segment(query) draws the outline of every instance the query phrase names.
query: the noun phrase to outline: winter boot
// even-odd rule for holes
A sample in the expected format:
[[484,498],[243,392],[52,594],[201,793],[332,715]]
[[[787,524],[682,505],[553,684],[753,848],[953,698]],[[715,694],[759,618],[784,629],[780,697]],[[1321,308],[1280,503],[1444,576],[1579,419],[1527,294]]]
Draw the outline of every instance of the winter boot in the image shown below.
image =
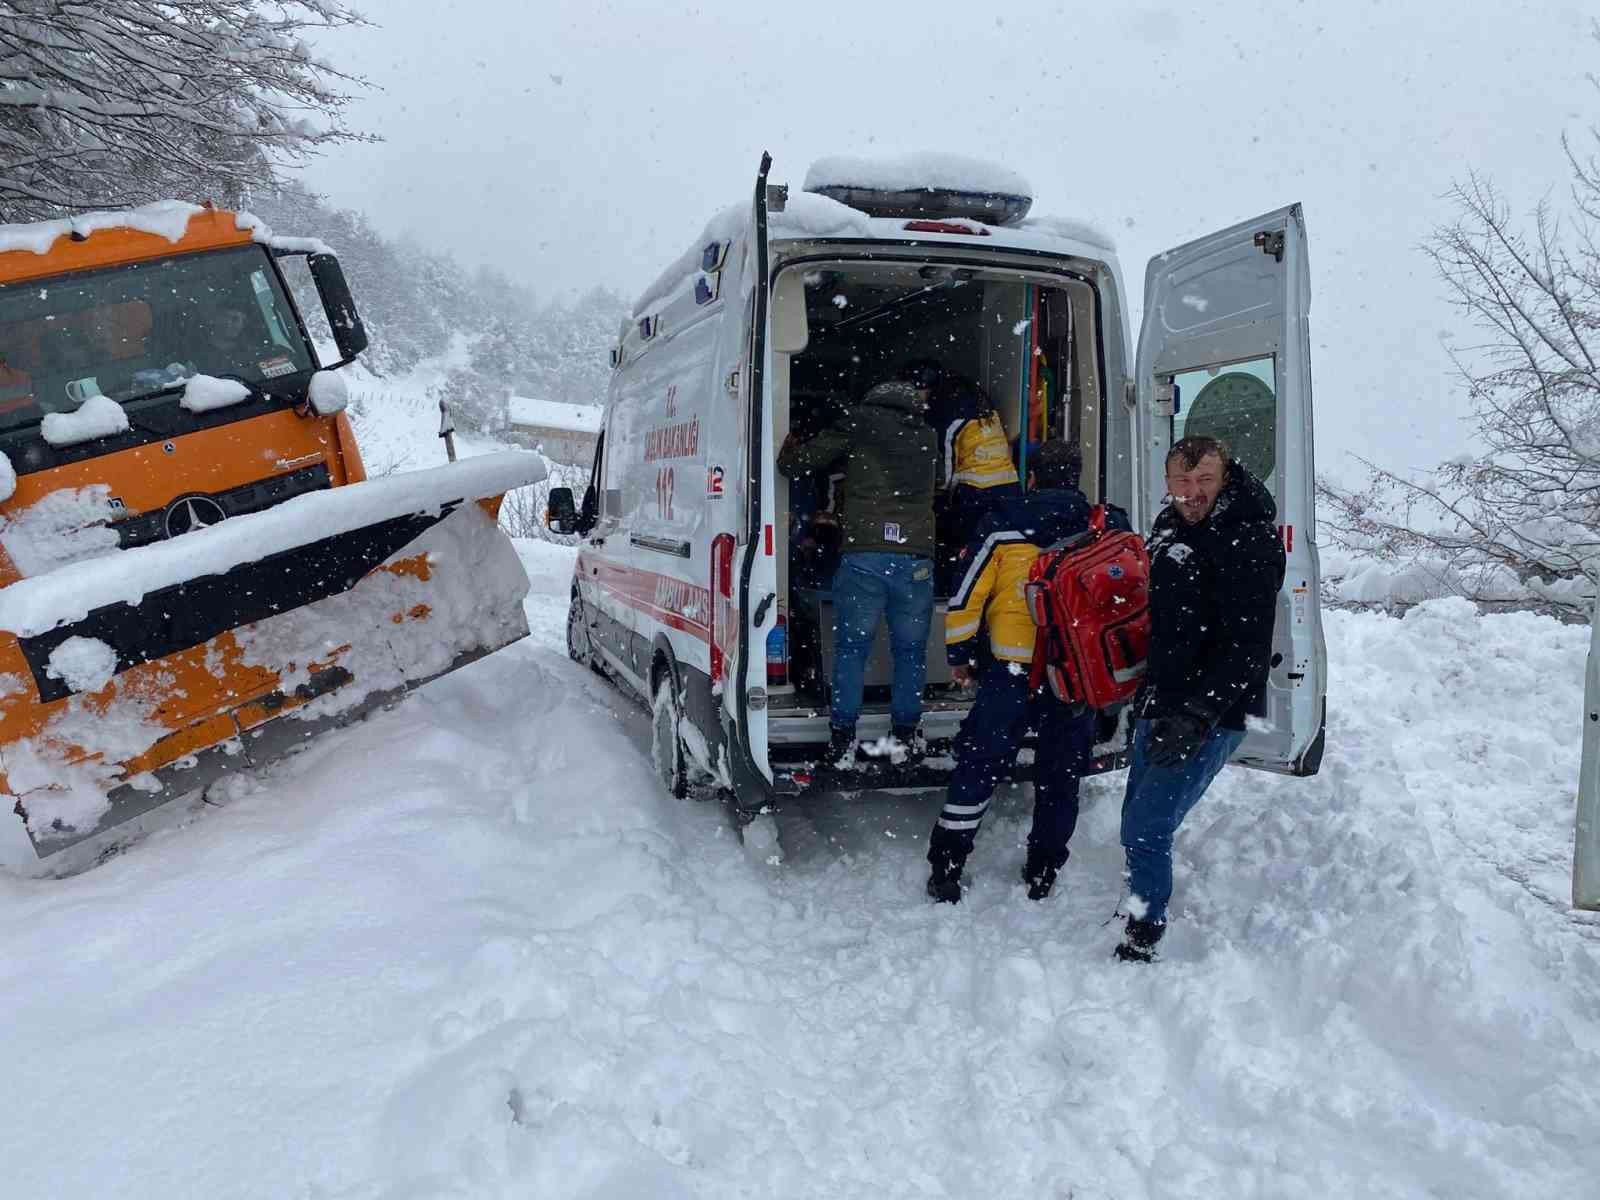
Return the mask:
[[960,902],[962,894],[960,879],[964,863],[956,860],[940,857],[932,860],[932,870],[926,886],[927,895],[936,902],[955,904]]
[[1165,933],[1165,922],[1158,923],[1145,921],[1130,917],[1127,921],[1123,940],[1115,949],[1114,954],[1118,960],[1126,962],[1153,963],[1157,958],[1156,947]]
[[920,762],[926,752],[926,744],[922,736],[918,725],[894,725],[891,732],[892,745],[890,751],[890,761],[896,765],[913,766]]
[[826,752],[825,765],[832,768],[842,770],[853,768],[856,764],[856,753],[857,747],[856,730],[854,726],[843,728],[830,725],[830,741]]
[[1058,862],[1038,851],[1030,849],[1021,871],[1021,879],[1027,887],[1027,895],[1030,900],[1041,901],[1049,896],[1064,861]]

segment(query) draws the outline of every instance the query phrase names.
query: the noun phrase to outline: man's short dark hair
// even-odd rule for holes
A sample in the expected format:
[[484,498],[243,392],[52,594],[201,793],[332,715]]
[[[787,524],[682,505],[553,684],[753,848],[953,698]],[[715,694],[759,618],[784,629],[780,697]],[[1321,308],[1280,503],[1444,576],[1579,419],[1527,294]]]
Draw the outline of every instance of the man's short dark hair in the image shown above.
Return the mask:
[[1169,470],[1175,458],[1181,461],[1184,470],[1194,470],[1206,455],[1216,454],[1225,471],[1232,456],[1231,450],[1223,440],[1211,436],[1195,435],[1182,438],[1171,446],[1165,460],[1165,467]]
[[1079,486],[1082,468],[1082,452],[1078,444],[1059,439],[1044,441],[1029,457],[1028,470],[1034,475],[1037,486],[1045,488],[1075,488]]

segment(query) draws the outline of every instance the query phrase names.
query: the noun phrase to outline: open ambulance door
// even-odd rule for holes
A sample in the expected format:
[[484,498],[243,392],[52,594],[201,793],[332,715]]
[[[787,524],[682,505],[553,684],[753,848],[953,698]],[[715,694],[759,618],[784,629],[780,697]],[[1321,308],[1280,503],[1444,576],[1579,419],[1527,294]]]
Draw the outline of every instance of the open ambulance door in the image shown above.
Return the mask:
[[748,338],[739,368],[744,481],[734,493],[743,500],[733,555],[732,605],[724,620],[729,629],[714,628],[714,641],[726,647],[731,686],[723,691],[734,743],[730,748],[734,802],[740,817],[760,809],[771,794],[772,774],[768,751],[766,638],[777,623],[779,610],[774,528],[776,447],[768,388],[768,337],[770,266],[768,256],[768,176],[772,158],[764,152],[757,176],[741,274],[740,302],[748,305]]
[[1300,776],[1317,772],[1325,743],[1326,652],[1320,619],[1318,559],[1315,538],[1313,431],[1308,318],[1310,294],[1305,225],[1298,203],[1159,254],[1147,266],[1143,318],[1138,348],[1136,433],[1142,496],[1140,523],[1146,530],[1165,501],[1165,456],[1172,443],[1183,436],[1208,435],[1222,438],[1245,467],[1262,480],[1276,500],[1280,535],[1287,554],[1287,574],[1278,601],[1264,719],[1252,719],[1235,763]]

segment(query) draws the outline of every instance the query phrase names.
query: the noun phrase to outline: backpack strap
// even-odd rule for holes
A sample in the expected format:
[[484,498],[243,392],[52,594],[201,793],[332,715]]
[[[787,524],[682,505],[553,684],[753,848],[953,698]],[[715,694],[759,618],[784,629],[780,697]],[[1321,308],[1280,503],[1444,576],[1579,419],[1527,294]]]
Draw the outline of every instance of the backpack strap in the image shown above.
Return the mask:
[[1096,504],[1090,508],[1088,516],[1090,534],[1098,535],[1104,533],[1107,527],[1107,510],[1105,504]]

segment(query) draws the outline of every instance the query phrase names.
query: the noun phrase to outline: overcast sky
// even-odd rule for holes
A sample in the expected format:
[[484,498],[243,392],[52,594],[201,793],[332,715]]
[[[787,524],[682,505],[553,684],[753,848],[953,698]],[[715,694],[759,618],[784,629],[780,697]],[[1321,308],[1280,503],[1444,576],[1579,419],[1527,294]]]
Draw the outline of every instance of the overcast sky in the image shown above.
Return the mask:
[[1347,475],[1352,451],[1398,467],[1427,465],[1465,446],[1462,407],[1440,339],[1469,336],[1417,247],[1450,213],[1445,192],[1471,168],[1489,175],[1519,209],[1566,190],[1560,139],[1600,116],[1600,99],[1585,75],[1600,68],[1588,5],[1557,0],[1306,1],[1165,6],[1011,0],[994,16],[971,4],[866,0],[771,3],[731,0],[672,6],[644,0],[366,0],[375,28],[328,37],[323,53],[378,86],[351,106],[350,123],[387,140],[333,152],[309,170],[309,182],[340,206],[364,210],[380,229],[452,248],[463,261],[493,263],[550,296],[602,282],[632,297],[694,239],[711,213],[749,194],[761,150],[774,154],[774,180],[799,184],[810,161],[826,154],[941,150],[989,158],[1021,172],[1035,187],[1034,213],[1085,218],[1116,237],[1136,322],[1146,259],[1167,247],[1298,199],[1306,207],[1313,277],[1313,359],[1320,468]]

